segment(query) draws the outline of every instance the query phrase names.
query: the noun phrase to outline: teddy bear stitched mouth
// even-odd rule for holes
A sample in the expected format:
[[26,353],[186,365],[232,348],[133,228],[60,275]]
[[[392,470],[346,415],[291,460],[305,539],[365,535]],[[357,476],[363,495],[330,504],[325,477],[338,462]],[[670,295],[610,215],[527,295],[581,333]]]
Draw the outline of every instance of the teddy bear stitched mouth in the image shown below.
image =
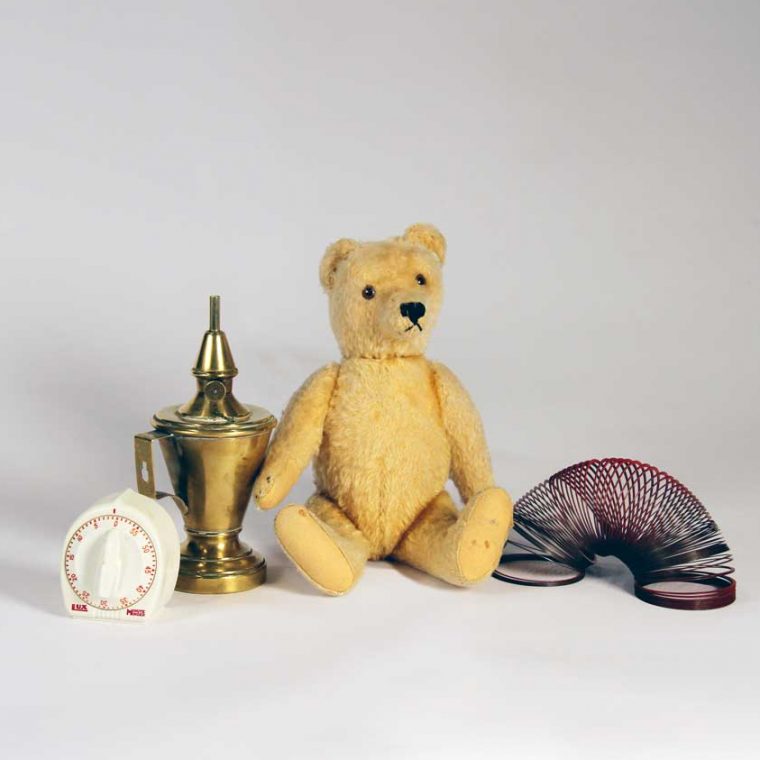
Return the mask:
[[401,316],[409,319],[412,323],[409,327],[406,328],[405,333],[416,327],[422,332],[422,327],[419,323],[419,320],[425,315],[426,309],[424,304],[420,302],[407,302],[400,304]]

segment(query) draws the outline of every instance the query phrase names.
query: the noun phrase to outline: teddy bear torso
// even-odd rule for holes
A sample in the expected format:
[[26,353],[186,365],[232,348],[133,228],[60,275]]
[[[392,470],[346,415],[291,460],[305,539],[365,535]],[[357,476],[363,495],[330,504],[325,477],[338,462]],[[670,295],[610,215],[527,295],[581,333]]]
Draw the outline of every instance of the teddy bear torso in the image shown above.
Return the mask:
[[314,464],[317,488],[344,511],[370,542],[373,558],[388,556],[421,511],[444,487],[449,476],[451,456],[449,443],[443,426],[432,368],[423,356],[410,357],[383,359],[349,358],[341,364],[324,427],[322,442]]

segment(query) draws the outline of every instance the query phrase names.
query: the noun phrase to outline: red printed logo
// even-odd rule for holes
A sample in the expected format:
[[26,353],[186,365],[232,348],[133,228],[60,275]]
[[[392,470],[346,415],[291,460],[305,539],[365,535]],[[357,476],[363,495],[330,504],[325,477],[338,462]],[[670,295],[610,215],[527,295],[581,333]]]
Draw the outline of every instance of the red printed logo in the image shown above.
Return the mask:
[[88,612],[88,607],[84,604],[72,603],[71,606],[72,611],[83,612]]
[[144,617],[145,615],[145,610],[143,609],[131,609],[131,608],[126,610],[127,617],[128,616],[135,616]]

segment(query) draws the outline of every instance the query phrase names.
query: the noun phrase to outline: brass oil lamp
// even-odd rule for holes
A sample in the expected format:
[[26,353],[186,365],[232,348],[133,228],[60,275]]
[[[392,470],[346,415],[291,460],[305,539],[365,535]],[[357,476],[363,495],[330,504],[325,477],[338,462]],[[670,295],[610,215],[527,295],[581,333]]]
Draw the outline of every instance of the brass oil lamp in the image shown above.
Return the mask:
[[[226,335],[220,328],[220,297],[210,296],[210,327],[204,336],[193,373],[198,389],[189,403],[160,409],[152,418],[153,431],[135,435],[135,458],[138,492],[153,498],[172,497],[183,513],[187,539],[182,545],[177,590],[196,593],[223,593],[247,590],[263,583],[266,576],[266,561],[239,539],[255,476],[262,462],[276,419],[264,408],[239,403],[232,391],[233,378],[238,374]],[[175,493],[156,492],[151,444],[154,439],[159,441]]]

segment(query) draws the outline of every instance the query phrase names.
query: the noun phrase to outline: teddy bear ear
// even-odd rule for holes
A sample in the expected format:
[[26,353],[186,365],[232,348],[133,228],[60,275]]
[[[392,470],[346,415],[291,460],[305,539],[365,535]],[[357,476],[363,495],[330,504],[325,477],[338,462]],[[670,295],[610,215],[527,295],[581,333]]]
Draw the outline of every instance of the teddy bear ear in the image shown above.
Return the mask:
[[445,261],[446,251],[446,242],[444,237],[438,229],[430,224],[419,223],[411,226],[404,233],[403,238],[405,241],[416,244],[429,250],[435,254],[440,260],[442,264]]
[[320,263],[320,281],[324,289],[328,291],[332,288],[338,265],[351,253],[358,247],[359,243],[351,239],[341,239],[329,246],[326,251]]

